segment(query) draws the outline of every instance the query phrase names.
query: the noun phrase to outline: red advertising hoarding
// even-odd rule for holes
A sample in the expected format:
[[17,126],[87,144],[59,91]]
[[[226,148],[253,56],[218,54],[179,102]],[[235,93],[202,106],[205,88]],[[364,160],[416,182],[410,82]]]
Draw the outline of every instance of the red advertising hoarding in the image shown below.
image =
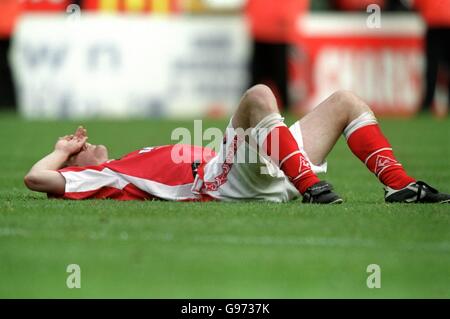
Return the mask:
[[423,26],[420,19],[412,15],[398,16],[394,19],[382,21],[379,28],[369,28],[363,15],[348,15],[327,15],[310,17],[300,21],[298,37],[295,44],[300,54],[291,64],[292,69],[294,94],[297,89],[302,93],[297,95],[297,108],[302,111],[312,108],[336,90],[343,89],[351,90],[367,101],[375,112],[382,115],[412,115],[417,111],[422,93],[423,53]]

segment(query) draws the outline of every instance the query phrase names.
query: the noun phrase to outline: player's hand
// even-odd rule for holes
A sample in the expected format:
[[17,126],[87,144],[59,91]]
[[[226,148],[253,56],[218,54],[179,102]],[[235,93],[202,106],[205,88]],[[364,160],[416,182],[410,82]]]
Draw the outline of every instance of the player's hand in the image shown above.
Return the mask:
[[86,137],[87,137],[87,131],[83,126],[79,126],[76,131],[74,135],[75,136],[79,138]]
[[55,149],[56,151],[60,151],[64,153],[68,156],[70,156],[77,153],[81,151],[85,144],[88,138],[87,136],[83,136],[79,135],[80,136],[72,135],[65,135],[67,136],[60,137],[56,143],[55,145]]

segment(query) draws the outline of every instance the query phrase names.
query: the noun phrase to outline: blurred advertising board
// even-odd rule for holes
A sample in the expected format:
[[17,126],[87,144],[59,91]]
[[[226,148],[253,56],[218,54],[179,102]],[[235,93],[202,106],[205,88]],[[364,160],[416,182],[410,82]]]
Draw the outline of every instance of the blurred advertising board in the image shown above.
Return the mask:
[[[84,13],[80,15],[58,15],[28,14],[21,17],[15,31],[10,52],[10,60],[15,81],[20,112],[27,118],[144,117],[198,117],[208,115],[230,115],[248,85],[247,67],[250,55],[250,40],[244,19],[238,15],[217,16],[101,14]],[[291,80],[291,93],[295,98],[295,105],[300,113],[315,106],[335,90],[346,89],[353,91],[367,101],[378,115],[411,115],[416,111],[422,92],[423,50],[422,36],[424,28],[420,19],[412,14],[382,15],[381,28],[368,28],[366,14],[310,14],[298,22],[298,34],[290,60]]]
[[31,15],[23,16],[15,32],[10,53],[14,77],[18,90],[19,111],[27,118],[43,117],[58,118],[82,117],[191,117],[212,114],[229,114],[237,103],[247,83],[246,63],[248,59],[248,39],[244,23],[239,17],[194,17],[103,15],[84,14],[78,18],[59,16]]
[[369,14],[348,14],[340,15],[320,14],[310,15],[298,21],[298,36],[294,52],[291,58],[292,81],[291,88],[297,100],[297,107],[304,110],[312,108],[338,89],[351,90],[364,99],[378,115],[408,116],[416,112],[419,105],[422,93],[423,53],[423,39],[424,27],[420,18],[412,14],[383,14],[378,27],[371,25],[368,21]]

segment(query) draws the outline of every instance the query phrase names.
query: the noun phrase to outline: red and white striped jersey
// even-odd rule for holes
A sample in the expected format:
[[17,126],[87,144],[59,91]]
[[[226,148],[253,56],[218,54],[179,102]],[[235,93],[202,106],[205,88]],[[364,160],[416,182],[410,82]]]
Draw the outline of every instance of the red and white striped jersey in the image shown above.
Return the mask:
[[215,154],[212,150],[197,146],[177,144],[153,147],[147,147],[128,154],[117,160],[111,160],[97,166],[75,167],[68,167],[58,170],[64,177],[66,181],[64,194],[56,197],[70,199],[86,199],[91,198],[104,199],[133,200],[158,199],[180,201],[205,200],[204,196],[193,193],[191,189],[194,179],[192,164],[196,162],[205,163],[211,159]]

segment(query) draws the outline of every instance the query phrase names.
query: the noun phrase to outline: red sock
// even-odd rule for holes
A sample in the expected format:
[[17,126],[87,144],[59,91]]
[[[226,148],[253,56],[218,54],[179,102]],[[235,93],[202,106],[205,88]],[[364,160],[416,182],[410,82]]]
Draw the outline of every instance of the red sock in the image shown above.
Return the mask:
[[311,186],[320,181],[318,177],[314,174],[308,161],[300,151],[297,142],[288,128],[284,125],[273,128],[267,136],[263,145],[264,149],[274,162],[278,164],[280,168],[302,195]]
[[397,160],[394,155],[391,146],[379,128],[378,124],[371,124],[365,126],[359,127],[347,136],[347,142],[352,152],[363,162],[364,162],[368,169],[375,174],[382,183],[394,189],[400,189],[415,181],[412,177],[408,176],[402,166]]

